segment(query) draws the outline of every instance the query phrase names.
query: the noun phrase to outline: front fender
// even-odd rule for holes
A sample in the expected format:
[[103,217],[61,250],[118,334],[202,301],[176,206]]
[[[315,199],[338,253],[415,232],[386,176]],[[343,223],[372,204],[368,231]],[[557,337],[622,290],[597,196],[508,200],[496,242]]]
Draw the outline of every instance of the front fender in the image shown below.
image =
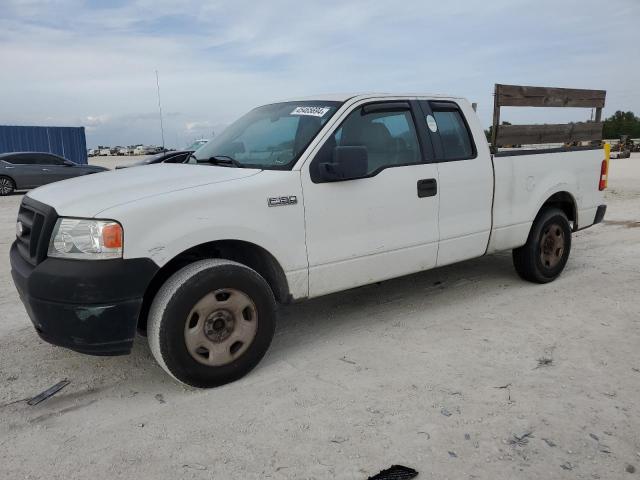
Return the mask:
[[269,207],[268,198],[272,196],[293,195],[302,198],[298,172],[267,172],[245,179],[175,191],[164,195],[147,198],[100,212],[100,217],[118,220],[124,227],[124,258],[151,258],[160,268],[183,252],[198,245],[221,240],[238,240],[254,244],[266,250],[278,261],[289,281],[301,286],[307,283],[297,278],[306,275],[308,266],[306,251],[303,202],[285,206]]

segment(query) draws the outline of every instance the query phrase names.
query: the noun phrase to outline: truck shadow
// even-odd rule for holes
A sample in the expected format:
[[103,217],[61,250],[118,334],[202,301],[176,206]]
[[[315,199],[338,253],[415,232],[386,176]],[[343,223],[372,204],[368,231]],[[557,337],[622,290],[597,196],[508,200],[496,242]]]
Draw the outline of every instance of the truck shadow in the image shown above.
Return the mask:
[[277,330],[274,340],[264,364],[281,360],[319,340],[328,340],[336,336],[335,332],[345,329],[367,329],[378,324],[396,322],[411,313],[422,312],[428,317],[430,307],[460,300],[462,295],[467,304],[472,306],[475,300],[501,288],[522,286],[523,282],[513,268],[510,251],[496,254],[459,263],[317,298],[280,308]]
[[[246,378],[249,384],[266,380],[260,372],[266,374],[281,361],[295,362],[296,354],[323,342],[340,341],[344,332],[357,330],[366,336],[372,327],[398,322],[411,315],[406,325],[412,329],[416,311],[426,318],[415,328],[424,328],[425,323],[437,325],[438,317],[429,317],[430,308],[440,307],[463,297],[468,306],[501,288],[521,288],[523,283],[513,271],[510,253],[502,253],[334,294],[280,308],[278,325],[273,343],[265,358],[253,373]],[[32,390],[35,385],[45,388],[65,377],[73,383],[46,404],[53,411],[64,410],[71,401],[87,401],[107,395],[115,395],[119,398],[132,398],[143,395],[153,402],[153,394],[163,393],[180,395],[184,388],[172,379],[158,366],[150,353],[146,338],[137,337],[131,355],[119,357],[92,357],[49,345],[39,340],[25,317],[25,326],[0,339],[1,361],[8,366],[2,374],[13,380],[5,400],[26,397],[39,392]],[[25,350],[31,351],[30,364],[39,364],[39,369],[25,369],[17,359],[22,358]]]

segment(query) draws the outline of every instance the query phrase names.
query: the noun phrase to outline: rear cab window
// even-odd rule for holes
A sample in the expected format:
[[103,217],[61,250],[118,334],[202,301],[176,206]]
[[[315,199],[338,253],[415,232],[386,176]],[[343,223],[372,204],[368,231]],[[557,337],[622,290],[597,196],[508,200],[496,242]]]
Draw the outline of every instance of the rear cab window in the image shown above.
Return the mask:
[[452,161],[473,159],[478,155],[473,138],[465,117],[457,103],[450,101],[419,101],[423,112],[426,128],[434,146],[436,161]]

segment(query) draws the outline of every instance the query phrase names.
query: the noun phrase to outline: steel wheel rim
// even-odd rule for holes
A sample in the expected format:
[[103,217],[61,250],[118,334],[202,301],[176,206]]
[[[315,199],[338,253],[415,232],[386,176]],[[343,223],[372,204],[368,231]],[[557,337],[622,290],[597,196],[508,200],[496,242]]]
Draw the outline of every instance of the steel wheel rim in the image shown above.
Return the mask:
[[184,333],[186,347],[192,358],[203,365],[215,367],[228,364],[238,358],[250,347],[256,335],[258,318],[256,306],[247,294],[236,289],[226,288],[213,291],[202,297],[193,307],[186,318]]
[[10,181],[6,178],[0,178],[0,193],[5,194],[5,195],[11,192],[12,188],[12,185]]
[[540,259],[544,267],[548,269],[555,268],[561,261],[564,253],[565,245],[565,236],[564,231],[559,224],[552,223],[544,228],[540,241]]

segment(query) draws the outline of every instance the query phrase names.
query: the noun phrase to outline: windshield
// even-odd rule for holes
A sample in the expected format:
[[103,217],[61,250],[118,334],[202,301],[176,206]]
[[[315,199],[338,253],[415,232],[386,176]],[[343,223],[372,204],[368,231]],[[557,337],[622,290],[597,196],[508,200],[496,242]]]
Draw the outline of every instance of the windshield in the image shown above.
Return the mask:
[[205,162],[215,157],[226,157],[234,160],[237,166],[266,169],[286,169],[291,167],[315,136],[340,106],[341,102],[321,101],[302,101],[271,104],[256,108],[245,115],[229,126],[219,135],[201,147],[193,154],[199,162]]
[[189,146],[185,149],[188,150],[196,150],[200,147],[208,142],[208,140],[206,139],[201,139],[195,141]]

